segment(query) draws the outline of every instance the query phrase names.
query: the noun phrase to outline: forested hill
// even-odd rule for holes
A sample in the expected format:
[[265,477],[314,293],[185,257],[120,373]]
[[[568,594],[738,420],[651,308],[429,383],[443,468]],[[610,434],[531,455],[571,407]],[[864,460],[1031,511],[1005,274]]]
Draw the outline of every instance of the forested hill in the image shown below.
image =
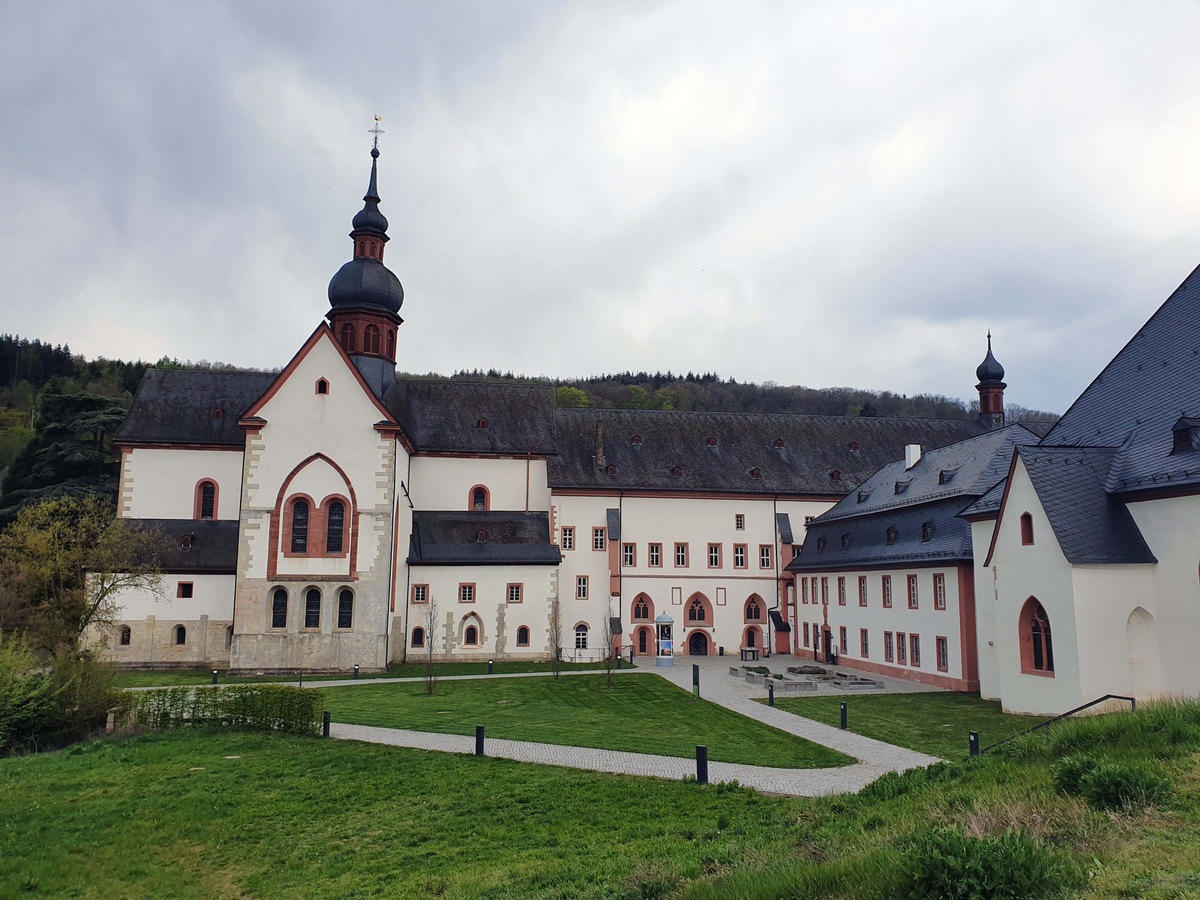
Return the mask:
[[[738,382],[712,373],[696,374],[629,372],[576,379],[529,378],[508,372],[474,370],[454,372],[453,380],[552,383],[557,389],[558,406],[613,408],[666,409],[736,412],[791,413],[826,415],[940,418],[962,418],[976,415],[976,403],[934,394],[909,395],[847,387],[816,388]],[[1057,414],[1006,404],[1009,422],[1054,422]],[[430,379],[441,376],[405,376]]]

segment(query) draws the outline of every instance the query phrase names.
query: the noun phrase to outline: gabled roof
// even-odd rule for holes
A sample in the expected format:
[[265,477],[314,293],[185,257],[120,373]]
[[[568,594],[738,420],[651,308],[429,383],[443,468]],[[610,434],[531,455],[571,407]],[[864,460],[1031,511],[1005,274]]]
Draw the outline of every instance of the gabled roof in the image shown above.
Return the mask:
[[[559,548],[550,543],[549,514],[544,512],[415,511],[407,563],[411,565],[557,565],[561,560]],[[481,531],[486,538],[480,541]]]
[[1200,450],[1172,453],[1172,425],[1182,417],[1200,417],[1200,267],[1182,283],[1085,390],[1045,437],[1042,446],[1125,447],[1109,476],[1109,490],[1120,492],[1167,486],[1200,484]]
[[[402,424],[417,450],[463,453],[532,454],[543,456],[555,451],[553,415],[555,396],[553,387],[546,385],[425,380],[398,380],[385,394],[384,402],[391,414]],[[486,421],[486,427],[480,427],[481,421]]]
[[1038,436],[1021,425],[1013,425],[924,453],[911,469],[906,468],[904,458],[898,459],[881,468],[832,508],[816,518],[810,527],[844,519],[914,506],[949,498],[963,498],[962,507],[971,498],[983,495],[1007,474],[1014,446],[1036,444]]
[[998,514],[1003,500],[1007,479],[1006,477],[992,487],[988,492],[964,509],[959,515],[969,520],[995,518]]
[[1073,564],[1155,563],[1155,559],[1124,503],[1105,492],[1105,483],[1114,464],[1121,457],[1119,448],[1040,446],[1019,448],[1018,452],[1066,559]]
[[[245,433],[237,424],[239,418],[274,382],[277,375],[270,373],[150,368],[146,371],[125,421],[114,439],[116,443],[190,444],[244,446]],[[213,418],[216,409],[221,409],[221,417]]]
[[903,454],[904,445],[917,443],[927,447],[942,446],[982,433],[977,420],[853,417],[619,409],[559,409],[555,410],[558,455],[548,459],[548,478],[552,488],[578,489],[811,494],[839,497],[884,464]]

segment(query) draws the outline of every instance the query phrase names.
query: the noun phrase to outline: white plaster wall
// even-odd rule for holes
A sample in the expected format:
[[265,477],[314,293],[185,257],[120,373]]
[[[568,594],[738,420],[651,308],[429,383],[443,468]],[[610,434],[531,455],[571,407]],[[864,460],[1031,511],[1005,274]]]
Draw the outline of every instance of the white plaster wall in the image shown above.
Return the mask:
[[[411,585],[428,584],[429,604],[406,603],[407,621],[400,629],[408,661],[419,660],[425,650],[412,647],[412,631],[417,627],[430,630],[430,603],[433,607],[435,625],[431,633],[435,654],[440,658],[480,659],[497,658],[546,658],[550,651],[549,615],[555,594],[555,566],[410,566],[409,579]],[[574,644],[573,629],[579,619],[564,608],[561,615],[563,655]],[[481,630],[478,647],[465,646],[462,641],[468,618],[473,616]],[[523,602],[516,604],[507,603],[507,586],[511,583],[523,584]],[[474,603],[459,602],[460,583],[475,583]],[[602,645],[602,621],[589,621],[590,635],[597,647]],[[517,630],[521,625],[530,627],[529,647],[517,647]],[[393,659],[403,658],[397,652]]]
[[[685,652],[689,627],[686,621],[686,601],[697,591],[704,593],[713,606],[714,626],[707,628],[714,649],[722,646],[731,654],[742,646],[745,625],[744,603],[752,593],[762,597],[763,619],[753,623],[759,626],[765,643],[769,638],[767,611],[777,604],[788,619],[777,586],[788,556],[781,556],[774,513],[788,512],[796,545],[803,541],[805,517],[818,515],[833,504],[813,501],[780,501],[775,506],[770,498],[738,499],[715,497],[582,496],[554,494],[557,542],[563,526],[575,526],[576,549],[563,551],[561,589],[564,605],[593,620],[619,611],[625,632],[621,643],[627,647],[632,639],[632,606],[637,595],[643,591],[653,599],[656,615],[664,611],[675,619],[676,652]],[[610,597],[609,552],[592,550],[593,528],[607,526],[606,510],[621,509],[622,532],[620,544],[636,544],[636,566],[620,567],[619,596]],[[688,543],[689,557],[687,567],[675,566],[674,543]],[[721,565],[717,569],[708,567],[708,543],[721,543]],[[589,578],[589,599],[585,603],[576,599],[576,580],[582,574]],[[662,567],[649,566],[649,543],[662,543]],[[734,544],[747,545],[747,568],[734,568]],[[760,545],[772,547],[771,567],[760,567]],[[738,513],[745,517],[744,531],[735,528]]]
[[1161,689],[1164,693],[1195,696],[1200,690],[1200,657],[1195,648],[1196,637],[1200,632],[1200,534],[1197,528],[1200,517],[1200,497],[1192,496],[1131,503],[1126,505],[1159,563],[1152,567],[1153,597],[1131,598],[1154,616],[1161,675]]
[[974,551],[974,572],[976,607],[976,637],[981,697],[985,699],[999,699],[1001,690],[996,642],[996,623],[997,589],[993,568],[984,565],[997,520],[971,522],[972,540]]
[[[1108,694],[1128,696],[1135,692],[1127,640],[1127,624],[1130,613],[1140,605],[1152,615],[1158,607],[1154,594],[1154,565],[1105,566],[1076,566],[1073,571],[1074,594],[1079,615],[1077,624],[1080,676],[1081,704]],[[1142,700],[1161,691],[1161,677],[1151,689],[1137,689]],[[1157,664],[1159,660],[1157,652],[1151,661]]]
[[[1076,619],[1088,613],[1076,604],[1072,568],[1062,553],[1022,461],[1018,458],[1008,488],[1008,494],[998,527],[992,562],[996,569],[994,610],[995,630],[995,653],[998,667],[1001,701],[1006,712],[1055,715],[1082,703]],[[1054,678],[1021,673],[1018,625],[1022,606],[1031,595],[1041,602],[1050,620],[1055,668]],[[1034,545],[1021,545],[1020,516],[1027,511],[1033,517]]]
[[[151,616],[178,619],[182,622],[186,620],[198,620],[202,614],[211,618],[228,620],[232,618],[235,579],[233,575],[168,574],[163,576],[161,595],[145,590],[132,590],[121,593],[118,598],[121,609],[120,618],[136,620]],[[193,597],[187,599],[176,597],[179,582],[191,582],[193,586]]]
[[549,508],[550,494],[547,484],[546,463],[544,459],[464,458],[438,456],[416,456],[413,460],[409,489],[414,507],[423,510],[471,510],[471,489],[478,484],[489,490],[491,510],[500,511],[529,510],[544,511]]
[[240,450],[207,450],[132,448],[122,453],[121,501],[118,514],[127,518],[193,519],[196,484],[209,478],[218,484],[216,518],[236,521],[239,513],[243,454]]
[[[863,659],[860,644],[860,629],[867,628],[869,643],[867,661],[887,668],[898,677],[911,676],[914,672],[959,679],[964,678],[960,628],[961,608],[957,567],[950,564],[939,567],[832,571],[798,576],[809,580],[808,605],[804,603],[804,590],[798,586],[800,600],[798,610],[801,649],[812,649],[812,628],[823,621],[823,604],[813,601],[813,581],[815,577],[819,600],[822,578],[829,579],[828,621],[836,644],[839,640],[839,627],[847,627],[847,650],[839,655],[849,663]],[[884,655],[884,634],[887,630],[894,634],[919,635],[920,665],[914,666],[906,651],[907,666],[887,661]],[[934,607],[934,574],[943,575],[946,589],[946,608],[942,610]],[[947,638],[948,670],[940,673],[937,667],[936,640],[939,636]],[[919,608],[908,609],[908,575],[917,575]],[[892,608],[883,607],[883,576],[890,576],[892,587]],[[858,606],[858,576],[867,578],[867,607]],[[846,579],[846,606],[838,604],[838,576]],[[810,630],[809,646],[803,644],[803,624],[807,620]],[[818,656],[825,658],[823,646]]]

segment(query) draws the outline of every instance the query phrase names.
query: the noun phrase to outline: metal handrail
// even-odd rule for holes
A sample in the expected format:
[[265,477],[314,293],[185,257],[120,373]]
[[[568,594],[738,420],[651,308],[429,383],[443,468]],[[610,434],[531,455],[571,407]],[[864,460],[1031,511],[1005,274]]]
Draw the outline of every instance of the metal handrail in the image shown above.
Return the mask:
[[1102,703],[1112,700],[1126,701],[1130,703],[1132,712],[1136,712],[1136,698],[1122,695],[1107,694],[1097,699],[1067,711],[1021,732],[1014,734],[977,751],[980,754],[986,753],[1004,744],[1035,731],[1049,726],[1063,719]]

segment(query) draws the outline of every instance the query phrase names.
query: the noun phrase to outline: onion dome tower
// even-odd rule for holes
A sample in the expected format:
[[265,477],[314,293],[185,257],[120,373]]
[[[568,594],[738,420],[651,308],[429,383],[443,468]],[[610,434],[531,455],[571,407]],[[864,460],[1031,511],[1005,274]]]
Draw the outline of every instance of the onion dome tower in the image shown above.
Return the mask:
[[976,386],[979,393],[979,421],[986,429],[1001,427],[1005,424],[1004,403],[1004,369],[993,355],[991,344],[991,335],[989,329],[987,339],[987,355],[976,371],[978,382]]
[[402,320],[398,313],[404,298],[403,288],[397,276],[383,264],[384,246],[389,239],[387,233],[388,221],[379,209],[380,199],[377,186],[378,135],[383,132],[376,125],[369,185],[364,199],[364,208],[353,217],[350,235],[354,244],[354,258],[342,266],[331,280],[328,287],[329,311],[326,316],[337,339],[374,391],[381,396],[395,379],[396,335]]

